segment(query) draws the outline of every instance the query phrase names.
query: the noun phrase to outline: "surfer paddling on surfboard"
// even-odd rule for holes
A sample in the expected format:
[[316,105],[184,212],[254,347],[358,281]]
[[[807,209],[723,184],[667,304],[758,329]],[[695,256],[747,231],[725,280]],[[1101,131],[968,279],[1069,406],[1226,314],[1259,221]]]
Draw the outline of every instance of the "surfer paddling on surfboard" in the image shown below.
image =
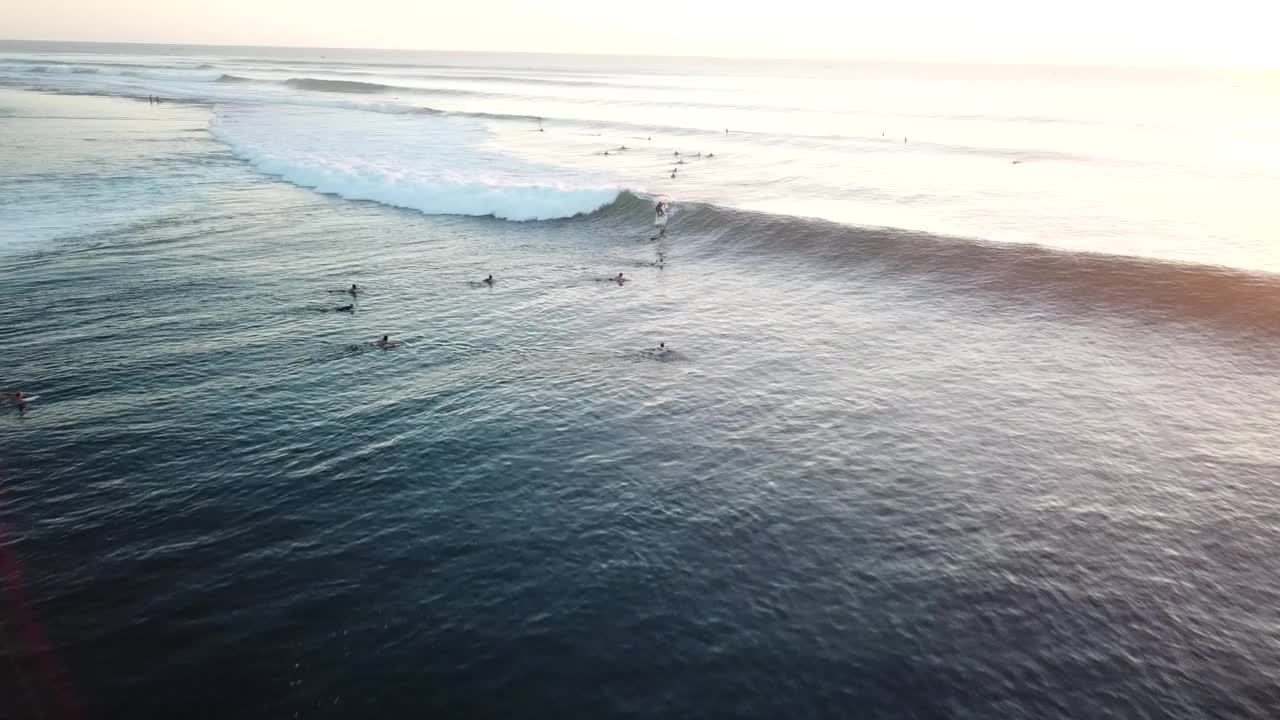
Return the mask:
[[28,401],[33,400],[36,396],[28,396],[19,390],[14,393],[11,399],[12,403],[16,408],[20,417],[25,415],[28,407]]

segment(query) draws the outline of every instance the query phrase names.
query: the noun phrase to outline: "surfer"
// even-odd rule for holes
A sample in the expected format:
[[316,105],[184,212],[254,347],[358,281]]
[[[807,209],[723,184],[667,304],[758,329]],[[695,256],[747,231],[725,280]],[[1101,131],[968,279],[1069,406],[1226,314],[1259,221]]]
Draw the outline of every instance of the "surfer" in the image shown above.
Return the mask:
[[491,286],[495,283],[494,277],[493,278],[492,273],[481,282],[486,285]]
[[621,285],[627,281],[622,272],[619,272],[616,277],[612,278],[611,277],[611,281],[615,282]]
[[[670,214],[670,207],[668,201],[664,199],[657,202],[655,208],[655,227],[658,232],[658,237],[664,237]],[[672,178],[675,175],[673,171]]]
[[397,343],[390,341],[388,335],[384,335],[381,339],[375,342],[376,346],[382,349],[388,349],[396,346]]
[[353,283],[350,288],[347,292],[354,297],[360,292],[356,284]]
[[678,170],[678,168],[673,168],[670,178],[674,179],[676,177]]
[[660,342],[657,347],[649,348],[644,351],[644,354],[653,359],[664,361],[670,359],[674,359],[674,351],[666,347],[665,342]]
[[27,409],[26,399],[23,392],[19,390],[15,392],[12,401],[17,409],[19,416],[24,416]]
[[335,312],[352,312],[353,314],[355,308],[353,304],[348,304],[348,305],[336,307],[334,309]]

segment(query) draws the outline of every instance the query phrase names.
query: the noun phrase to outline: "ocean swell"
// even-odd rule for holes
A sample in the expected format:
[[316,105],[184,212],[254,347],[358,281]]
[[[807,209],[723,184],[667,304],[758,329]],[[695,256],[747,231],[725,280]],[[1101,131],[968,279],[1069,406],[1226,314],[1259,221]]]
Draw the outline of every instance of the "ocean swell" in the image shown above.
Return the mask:
[[291,78],[283,82],[285,85],[296,89],[315,91],[369,94],[387,92],[393,90],[392,86],[376,83],[371,83],[355,81],[312,78]]
[[312,92],[342,93],[367,95],[397,93],[424,93],[434,95],[465,96],[491,96],[495,93],[448,88],[395,85],[358,81],[305,77],[307,78],[291,78],[280,83],[295,90],[304,90]]
[[[734,209],[710,204],[678,203],[680,212],[671,232],[685,240],[687,251],[719,257],[745,254],[757,259],[775,257],[787,262],[804,261],[826,268],[872,269],[882,277],[895,280],[904,291],[928,283],[935,294],[939,286],[949,288],[970,303],[975,297],[1020,308],[1033,304],[1045,312],[1059,312],[1066,318],[1098,313],[1140,318],[1142,322],[1180,323],[1241,337],[1275,338],[1280,332],[1280,275],[1205,264],[1178,262],[1145,257],[1080,251],[1023,243],[1004,243],[891,228],[854,226],[817,219]],[[619,201],[592,218],[616,232],[648,222],[652,206],[647,199],[624,192]]]

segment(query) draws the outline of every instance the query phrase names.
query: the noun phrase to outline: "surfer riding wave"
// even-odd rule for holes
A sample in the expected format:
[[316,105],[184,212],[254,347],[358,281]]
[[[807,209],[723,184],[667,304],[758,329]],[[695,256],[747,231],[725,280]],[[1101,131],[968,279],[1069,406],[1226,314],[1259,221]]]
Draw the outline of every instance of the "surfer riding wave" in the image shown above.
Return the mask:
[[670,202],[666,197],[658,200],[655,206],[655,218],[654,225],[657,232],[657,237],[661,237],[665,236],[668,222],[672,211]]

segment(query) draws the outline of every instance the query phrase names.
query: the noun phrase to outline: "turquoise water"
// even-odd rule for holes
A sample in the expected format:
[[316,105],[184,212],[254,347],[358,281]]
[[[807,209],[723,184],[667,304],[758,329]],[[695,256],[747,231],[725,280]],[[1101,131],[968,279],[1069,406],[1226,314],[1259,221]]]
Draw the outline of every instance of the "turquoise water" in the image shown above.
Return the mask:
[[[0,694],[9,717],[371,717],[1258,717],[1270,716],[1280,667],[1280,577],[1268,554],[1279,538],[1275,305],[1280,288],[1273,275],[805,220],[682,201],[666,240],[650,242],[651,201],[628,192],[584,216],[526,223],[423,212],[314,192],[261,172],[210,131],[214,106],[4,90],[0,95],[0,216],[23,218],[0,263],[0,385],[38,395],[25,417],[0,417],[1,568]],[[351,299],[330,290],[361,285],[354,314],[332,312]],[[503,167],[537,177],[536,157]],[[385,351],[369,344],[385,333],[402,345]]]

